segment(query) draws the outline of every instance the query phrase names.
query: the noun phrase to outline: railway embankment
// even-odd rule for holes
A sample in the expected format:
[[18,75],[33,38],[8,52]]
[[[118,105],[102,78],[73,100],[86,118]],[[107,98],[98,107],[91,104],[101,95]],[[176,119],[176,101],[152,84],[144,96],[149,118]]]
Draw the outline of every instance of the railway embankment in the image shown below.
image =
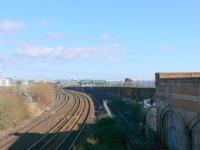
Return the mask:
[[91,98],[88,96],[82,93],[71,91],[67,91],[59,90],[56,97],[55,101],[54,108],[47,111],[41,115],[33,119],[34,120],[15,132],[6,136],[3,140],[0,141],[0,149],[4,150],[11,149],[9,150],[16,149],[26,149],[30,150],[39,149],[55,149],[59,150],[66,149],[70,149],[74,147],[81,136],[84,132],[86,126],[92,124],[94,119],[94,106]]
[[38,83],[28,86],[21,86],[5,87],[1,87],[0,90],[0,138],[3,138],[3,136],[14,130],[25,123],[34,118],[40,115],[51,107],[51,103],[55,97],[55,89],[51,84],[45,83]]

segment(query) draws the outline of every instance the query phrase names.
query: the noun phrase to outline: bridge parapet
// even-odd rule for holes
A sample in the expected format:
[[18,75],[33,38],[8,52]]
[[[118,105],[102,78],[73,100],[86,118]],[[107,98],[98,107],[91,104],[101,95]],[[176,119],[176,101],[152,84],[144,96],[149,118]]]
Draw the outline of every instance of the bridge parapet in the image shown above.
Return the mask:
[[85,92],[87,92],[85,93],[93,91],[94,92],[98,92],[111,93],[119,95],[123,97],[135,99],[141,101],[139,100],[148,99],[153,99],[154,97],[155,92],[155,88],[145,88],[139,87],[141,88],[133,87],[66,87],[64,88],[69,89]]
[[200,72],[190,72],[186,73],[182,72],[180,73],[156,73],[156,95],[157,117],[157,122],[159,134],[162,143],[171,149],[180,149],[184,150],[189,149],[200,149],[200,143],[199,136],[200,128],[200,124],[194,127],[194,129],[190,129],[194,121],[192,120],[196,120],[196,122],[200,122],[199,118],[200,108]]

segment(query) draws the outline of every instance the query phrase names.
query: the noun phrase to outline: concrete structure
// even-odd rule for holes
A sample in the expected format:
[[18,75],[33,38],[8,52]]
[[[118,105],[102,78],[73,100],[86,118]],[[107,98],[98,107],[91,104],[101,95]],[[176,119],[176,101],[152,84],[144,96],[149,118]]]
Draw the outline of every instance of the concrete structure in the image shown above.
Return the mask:
[[200,150],[200,72],[192,72],[190,73],[156,73],[156,96],[157,118],[157,125],[158,133],[159,137],[164,145],[170,150]]

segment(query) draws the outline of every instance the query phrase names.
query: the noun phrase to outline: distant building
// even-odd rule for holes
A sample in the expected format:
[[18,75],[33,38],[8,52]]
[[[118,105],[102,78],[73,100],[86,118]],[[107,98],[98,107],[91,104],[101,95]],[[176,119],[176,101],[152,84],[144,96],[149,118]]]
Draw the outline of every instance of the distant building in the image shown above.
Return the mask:
[[69,86],[73,86],[71,87],[76,86],[74,87],[80,86],[79,80],[75,80],[71,79],[69,82]]
[[4,85],[3,84],[2,81],[3,83],[3,76],[1,70],[0,72],[0,86]]
[[0,72],[0,86],[11,86],[12,84],[11,80],[12,81],[10,78],[5,78],[4,80],[2,72]]
[[27,80],[22,80],[21,82],[21,86],[22,85],[26,86],[29,85],[29,81]]
[[103,87],[108,86],[108,82],[104,80],[91,80],[87,79],[89,80],[82,80],[78,83],[80,83],[80,86],[85,87]]
[[3,86],[11,86],[12,84],[12,79],[8,78],[4,79],[3,80]]
[[0,80],[4,78],[3,77],[1,70],[0,73]]
[[105,80],[93,80],[93,86],[98,87],[104,87],[108,86],[108,82]]
[[83,80],[79,81],[80,86],[83,87],[93,87],[93,81],[88,79],[87,80]]
[[135,81],[137,84],[135,84],[139,87],[145,87],[154,88],[155,86],[155,80],[139,80]]
[[124,82],[122,81],[109,81],[108,86],[113,87],[120,87],[124,86]]

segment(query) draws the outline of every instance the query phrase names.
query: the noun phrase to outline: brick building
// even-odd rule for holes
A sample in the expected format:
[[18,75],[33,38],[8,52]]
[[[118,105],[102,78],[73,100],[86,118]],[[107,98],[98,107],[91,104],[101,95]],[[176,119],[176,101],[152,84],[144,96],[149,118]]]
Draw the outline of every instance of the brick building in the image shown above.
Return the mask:
[[173,150],[200,150],[200,72],[192,72],[190,73],[156,73],[156,96],[157,118],[157,124],[158,134],[161,141],[168,149]]

